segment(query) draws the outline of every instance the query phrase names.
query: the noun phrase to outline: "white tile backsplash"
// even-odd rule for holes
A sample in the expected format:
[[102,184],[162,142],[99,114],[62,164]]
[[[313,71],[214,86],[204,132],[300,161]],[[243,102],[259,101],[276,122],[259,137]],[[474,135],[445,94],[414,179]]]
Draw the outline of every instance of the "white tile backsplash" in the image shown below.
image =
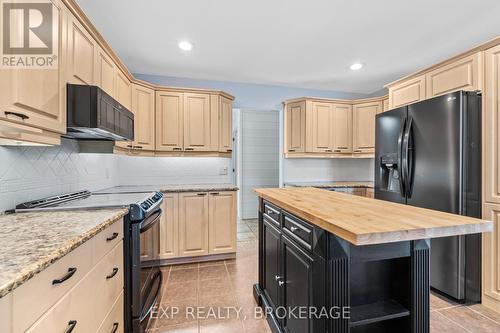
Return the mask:
[[[120,184],[135,185],[170,184],[199,184],[222,183],[233,183],[232,168],[232,160],[229,158],[205,157],[139,157],[117,156],[118,160],[117,178]],[[227,175],[220,175],[221,168],[227,168]]]
[[[16,204],[53,195],[86,189],[93,191],[118,185],[190,184],[227,183],[232,183],[232,160],[227,158],[145,157],[133,157],[108,154],[78,154],[78,143],[73,140],[63,140],[61,146],[49,147],[0,147],[0,212],[14,208]],[[219,175],[220,170],[226,166],[228,170],[228,175]]]
[[374,159],[284,159],[283,164],[283,179],[284,183],[301,182],[340,181],[373,181],[374,177]]
[[73,140],[63,140],[61,146],[47,147],[0,147],[0,212],[14,208],[16,204],[48,196],[85,189],[94,190],[116,185],[116,156],[109,154],[79,154],[77,142]]

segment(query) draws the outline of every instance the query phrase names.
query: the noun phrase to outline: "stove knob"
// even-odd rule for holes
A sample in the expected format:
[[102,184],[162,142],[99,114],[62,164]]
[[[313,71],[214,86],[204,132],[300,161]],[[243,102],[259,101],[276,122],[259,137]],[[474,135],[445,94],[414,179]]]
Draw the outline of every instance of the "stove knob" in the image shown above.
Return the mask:
[[144,202],[141,204],[141,207],[145,210],[149,209],[150,205],[148,203]]

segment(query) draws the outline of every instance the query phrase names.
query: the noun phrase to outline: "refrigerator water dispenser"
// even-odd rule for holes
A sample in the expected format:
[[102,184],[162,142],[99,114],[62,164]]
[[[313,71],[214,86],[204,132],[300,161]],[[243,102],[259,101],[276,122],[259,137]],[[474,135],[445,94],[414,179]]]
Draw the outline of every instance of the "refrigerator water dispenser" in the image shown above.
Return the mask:
[[389,154],[381,156],[382,177],[381,176],[382,184],[382,188],[388,191],[396,192],[399,191],[399,183],[400,177],[398,167],[398,157],[396,153],[392,154]]

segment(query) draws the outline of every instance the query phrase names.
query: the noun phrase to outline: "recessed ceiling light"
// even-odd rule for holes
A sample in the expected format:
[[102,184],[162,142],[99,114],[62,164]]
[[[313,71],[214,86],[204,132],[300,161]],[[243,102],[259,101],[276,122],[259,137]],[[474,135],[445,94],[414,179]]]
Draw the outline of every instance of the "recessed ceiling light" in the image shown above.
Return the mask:
[[182,41],[180,42],[179,42],[178,46],[181,50],[186,51],[191,51],[193,47],[192,43],[188,41]]
[[351,70],[357,70],[361,69],[364,65],[361,63],[353,63],[350,67]]

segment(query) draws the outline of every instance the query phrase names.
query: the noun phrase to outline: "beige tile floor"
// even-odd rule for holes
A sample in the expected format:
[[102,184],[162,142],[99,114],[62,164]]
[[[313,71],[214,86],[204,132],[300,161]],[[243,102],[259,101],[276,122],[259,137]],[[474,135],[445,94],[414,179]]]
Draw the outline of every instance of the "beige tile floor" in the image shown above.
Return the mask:
[[[147,333],[164,333],[168,332],[185,333],[271,333],[265,319],[254,319],[254,310],[256,306],[253,298],[252,287],[257,280],[257,242],[255,238],[256,232],[252,230],[255,222],[244,222],[241,233],[253,233],[253,239],[248,235],[240,237],[236,259],[206,263],[171,266],[162,268],[166,281],[164,285],[161,302],[161,310],[157,311],[159,319],[153,320]],[[500,333],[500,313],[493,312],[481,305],[465,306],[450,302],[436,295],[431,295],[431,333]],[[220,313],[225,318],[215,319],[205,314],[200,320],[190,314],[186,316],[186,309],[193,309],[197,307],[201,309],[235,307],[243,309],[239,316],[234,311]],[[180,312],[174,315],[166,310],[178,307]]]

